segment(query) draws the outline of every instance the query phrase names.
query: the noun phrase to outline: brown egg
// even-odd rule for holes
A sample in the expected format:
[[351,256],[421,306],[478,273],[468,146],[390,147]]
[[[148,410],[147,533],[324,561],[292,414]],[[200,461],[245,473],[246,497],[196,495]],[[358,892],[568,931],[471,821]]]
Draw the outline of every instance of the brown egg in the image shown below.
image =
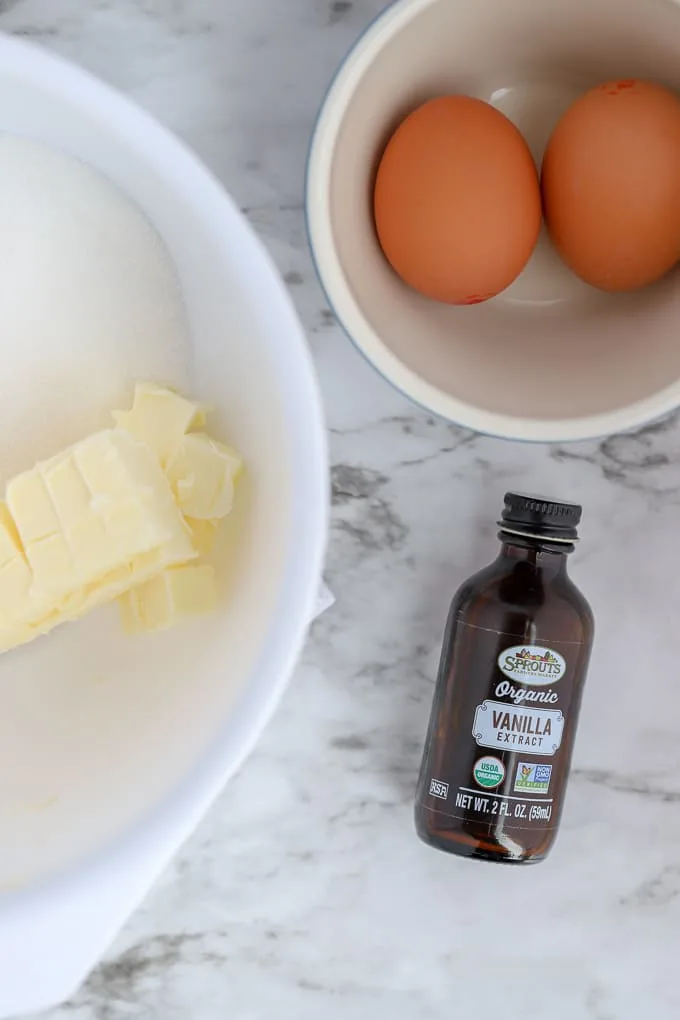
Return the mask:
[[680,254],[680,99],[660,86],[632,79],[609,82],[590,90],[570,107],[559,122],[549,142],[542,167],[542,189],[546,221],[551,238],[566,263],[585,281],[605,291],[629,291],[659,279],[676,263]]
[[470,304],[482,302],[504,290],[524,268],[536,244],[541,222],[540,188],[531,154],[520,132],[504,115],[480,100],[463,96],[449,96],[431,100],[413,112],[397,130],[385,149],[377,174],[375,189],[375,224],[382,249],[395,271],[406,283],[428,297],[447,303]]

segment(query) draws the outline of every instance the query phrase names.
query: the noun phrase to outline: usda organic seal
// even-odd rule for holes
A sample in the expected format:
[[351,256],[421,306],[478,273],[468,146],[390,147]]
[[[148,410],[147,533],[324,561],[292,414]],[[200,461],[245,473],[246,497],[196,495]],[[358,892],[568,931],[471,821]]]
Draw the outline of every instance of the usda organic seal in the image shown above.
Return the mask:
[[502,782],[505,776],[505,767],[502,761],[498,758],[494,756],[483,756],[477,760],[473,768],[473,776],[476,784],[485,789],[493,789],[499,786]]

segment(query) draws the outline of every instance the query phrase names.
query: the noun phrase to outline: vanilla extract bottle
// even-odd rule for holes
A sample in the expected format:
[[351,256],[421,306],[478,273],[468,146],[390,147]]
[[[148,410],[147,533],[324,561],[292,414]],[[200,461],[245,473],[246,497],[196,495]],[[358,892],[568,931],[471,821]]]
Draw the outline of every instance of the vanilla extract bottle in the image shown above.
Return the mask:
[[499,528],[502,547],[497,560],[465,583],[454,598],[449,616],[416,798],[415,818],[418,835],[429,845],[458,855],[504,863],[533,863],[544,859],[553,845],[562,812],[580,705],[594,634],[593,616],[587,601],[566,574],[567,555],[573,551],[582,509],[576,505],[508,492]]

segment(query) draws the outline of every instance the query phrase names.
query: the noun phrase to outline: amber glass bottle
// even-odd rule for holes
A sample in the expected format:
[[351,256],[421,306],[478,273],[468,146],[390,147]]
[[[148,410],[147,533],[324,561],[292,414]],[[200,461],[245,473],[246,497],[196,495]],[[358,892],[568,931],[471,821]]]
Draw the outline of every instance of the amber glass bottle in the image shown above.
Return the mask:
[[552,847],[560,819],[594,629],[593,616],[584,597],[567,576],[566,561],[576,542],[581,507],[509,492],[499,527],[502,546],[498,560],[464,584],[454,599],[449,616],[416,799],[416,825],[419,836],[430,845],[459,855],[506,863],[532,863],[542,860]]

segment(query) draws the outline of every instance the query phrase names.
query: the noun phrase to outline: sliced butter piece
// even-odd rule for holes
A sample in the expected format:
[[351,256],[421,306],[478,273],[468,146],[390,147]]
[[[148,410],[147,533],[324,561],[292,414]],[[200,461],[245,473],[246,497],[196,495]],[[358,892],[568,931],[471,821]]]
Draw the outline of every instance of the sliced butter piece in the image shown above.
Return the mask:
[[23,557],[23,547],[14,521],[7,505],[5,501],[0,501],[0,568],[4,566],[12,560],[18,557]]
[[36,618],[31,622],[12,620],[9,614],[0,613],[0,653],[29,642],[40,636],[48,633],[60,624],[81,615],[78,611],[83,606],[84,592],[74,592],[64,601],[63,606],[50,606],[43,604],[40,608],[30,592],[28,602],[29,611],[25,611],[25,615],[33,614]]
[[233,505],[235,482],[242,469],[242,460],[236,451],[203,433],[191,433],[184,436],[166,469],[166,473],[172,487],[177,504],[184,514],[193,518],[211,520],[223,518],[229,514]]
[[161,630],[191,616],[209,611],[217,604],[213,568],[191,562],[211,551],[220,521],[231,509],[234,483],[243,463],[236,452],[202,434],[186,435],[189,429],[203,426],[206,418],[200,406],[160,387],[141,383],[136,389],[133,410],[116,414],[119,427],[97,433],[13,479],[7,487],[7,502],[0,501],[0,652],[23,644],[116,598],[129,631]]
[[31,596],[32,574],[29,566],[23,558],[17,557],[4,565],[0,570],[0,617],[3,623],[13,624],[22,622],[28,618],[41,615],[49,611],[49,603],[44,603],[41,607],[35,605]]
[[26,559],[16,526],[6,503],[3,500],[0,504],[0,619],[3,629],[12,632],[16,625],[28,619],[39,617],[50,613],[50,600],[43,600],[42,604],[37,604],[32,595],[33,577],[32,571]]
[[210,612],[216,607],[216,587],[214,569],[209,565],[187,565],[164,570],[145,584],[130,591],[119,599],[120,614],[124,630],[129,634],[165,630],[188,618]]
[[[0,653],[30,642],[36,638],[47,634],[61,624],[80,618],[90,607],[86,606],[85,592],[75,592],[66,599],[62,605],[47,612],[45,616],[30,623],[24,622],[8,623],[7,619],[3,620],[3,625],[0,629]],[[35,602],[32,606],[35,611]]]
[[80,591],[84,592],[80,612],[114,598],[132,584],[144,582],[157,569],[196,558],[191,533],[174,503],[172,491],[154,455],[125,431],[109,430],[93,435],[8,483],[7,504],[33,578],[27,603],[20,608],[20,619],[30,623],[40,621],[48,606],[72,616],[76,608],[61,608]]
[[33,628],[26,624],[17,624],[10,626],[0,628],[0,653],[13,649],[29,642],[47,632],[39,629]]
[[183,436],[192,428],[205,425],[205,413],[201,406],[182,397],[169,389],[146,383],[141,383],[136,385],[133,406],[130,411],[114,411],[114,418],[119,428],[124,429],[152,450],[158,458],[162,467],[165,468],[179,445]]
[[[7,503],[9,511],[14,521],[24,547],[35,542],[39,542],[60,532],[60,523],[43,478],[37,468],[18,476],[9,482],[7,488]],[[20,519],[20,525],[17,521],[17,514]]]
[[185,521],[190,530],[193,546],[199,557],[207,556],[213,551],[219,527],[222,522],[219,520],[206,520],[188,517],[185,517]]

